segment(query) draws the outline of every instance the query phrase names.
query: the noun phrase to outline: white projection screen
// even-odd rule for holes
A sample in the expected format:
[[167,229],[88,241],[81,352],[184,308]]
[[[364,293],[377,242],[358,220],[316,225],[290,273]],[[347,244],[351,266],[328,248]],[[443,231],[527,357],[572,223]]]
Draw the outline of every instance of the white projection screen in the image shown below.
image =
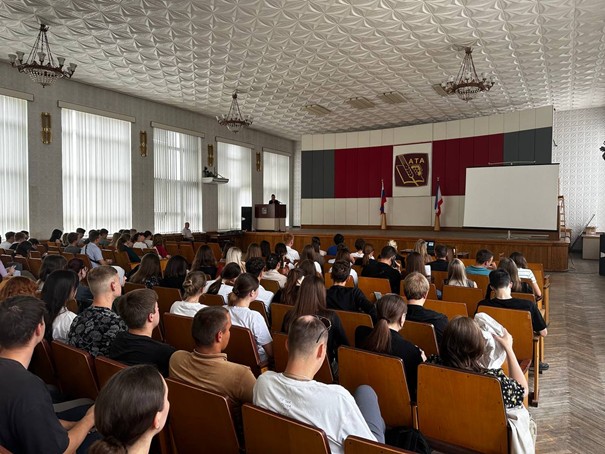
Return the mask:
[[464,227],[542,230],[558,230],[557,216],[559,164],[543,165],[509,166],[467,168],[464,210]]

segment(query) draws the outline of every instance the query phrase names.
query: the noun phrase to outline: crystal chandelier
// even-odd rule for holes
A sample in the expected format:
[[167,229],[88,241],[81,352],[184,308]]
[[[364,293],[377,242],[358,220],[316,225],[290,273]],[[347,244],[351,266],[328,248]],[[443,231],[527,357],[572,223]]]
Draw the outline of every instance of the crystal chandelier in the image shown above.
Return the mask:
[[47,36],[48,26],[41,23],[37,38],[33,47],[26,61],[23,61],[24,52],[16,52],[16,54],[9,54],[9,59],[12,66],[17,68],[21,72],[28,74],[34,82],[40,83],[43,87],[50,85],[56,80],[64,77],[71,78],[77,66],[76,64],[70,63],[68,68],[64,68],[65,58],[57,57],[58,65],[57,65],[50,49]]
[[248,127],[252,124],[252,118],[249,116],[242,116],[237,100],[237,91],[232,94],[232,102],[228,114],[224,114],[216,117],[218,123],[222,126],[226,126],[229,131],[236,133],[243,129],[243,128]]
[[487,76],[484,72],[479,76],[476,71],[472,57],[472,51],[471,47],[464,47],[465,55],[463,59],[462,65],[456,77],[450,76],[447,82],[442,82],[441,86],[447,94],[455,93],[462,100],[467,102],[473,99],[479,93],[489,91],[495,83],[494,76]]

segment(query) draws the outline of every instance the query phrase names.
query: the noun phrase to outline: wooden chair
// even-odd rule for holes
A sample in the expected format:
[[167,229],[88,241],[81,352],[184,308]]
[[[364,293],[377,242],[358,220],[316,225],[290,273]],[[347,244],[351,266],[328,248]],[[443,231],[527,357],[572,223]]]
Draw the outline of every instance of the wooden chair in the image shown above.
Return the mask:
[[98,384],[100,389],[102,389],[112,376],[128,366],[122,363],[111,359],[106,357],[99,356],[94,359]]
[[432,324],[406,320],[403,327],[399,332],[403,338],[416,345],[424,351],[427,357],[434,354],[439,355],[439,350],[434,328]]
[[218,261],[221,259],[222,255],[222,250],[219,244],[218,243],[214,243],[210,242],[206,244],[211,248],[211,249],[213,253],[216,260]]
[[538,406],[540,386],[539,381],[539,374],[535,372],[539,368],[540,356],[540,343],[541,337],[534,334],[531,319],[531,315],[529,311],[511,309],[497,308],[486,306],[480,306],[477,312],[483,312],[487,314],[504,326],[514,339],[513,346],[513,350],[519,362],[524,363],[527,367],[532,363],[534,364],[533,389],[533,394],[530,395],[530,403],[534,406]]
[[441,313],[447,316],[449,321],[450,320],[457,316],[461,316],[468,317],[467,307],[464,303],[454,302],[439,300],[428,299],[425,301],[424,308],[432,310]]
[[352,393],[361,385],[369,385],[376,392],[382,416],[388,426],[413,426],[413,412],[402,359],[395,357],[343,346],[338,349],[339,367],[339,383]]
[[[324,275],[324,279],[326,290],[334,285],[331,275],[331,274],[326,272]],[[346,281],[345,283],[345,287],[354,287],[355,285],[352,276],[349,276]]]
[[365,313],[347,311],[335,310],[334,312],[339,316],[348,340],[352,346],[355,342],[355,330],[360,326],[364,326],[373,327],[373,323],[370,315]]
[[34,275],[35,278],[39,278],[39,274],[42,264],[42,259],[40,258],[29,258],[28,261],[29,268],[30,272]]
[[250,330],[242,327],[232,325],[230,331],[230,338],[229,343],[224,352],[227,354],[229,361],[249,366],[256,377],[260,376],[267,364],[261,361],[258,352],[256,342]]
[[115,261],[113,263],[116,265],[121,267],[127,272],[131,271],[131,267],[127,252],[123,251],[119,251],[117,250],[112,252],[114,252],[114,257]]
[[179,255],[180,255],[179,244],[175,242],[166,241],[165,246],[167,253],[172,256]]
[[442,299],[446,301],[457,302],[461,302],[466,304],[469,316],[474,316],[479,302],[484,299],[485,294],[481,289],[477,288],[460,287],[456,286],[445,285],[443,288],[443,292]]
[[255,300],[250,303],[249,309],[259,312],[263,317],[267,325],[267,327],[271,327],[270,326],[269,320],[265,304],[261,301],[257,300]]
[[522,299],[530,301],[534,303],[535,305],[536,301],[535,294],[531,293],[515,292],[511,292],[511,296],[514,298]]
[[396,448],[388,445],[365,439],[357,436],[350,435],[345,439],[344,446],[344,454],[394,454],[407,453],[412,454],[412,451]]
[[358,287],[364,294],[369,301],[374,302],[376,301],[376,297],[374,296],[374,292],[379,292],[382,294],[391,293],[391,287],[388,279],[367,277],[359,276],[358,281]]
[[281,332],[282,325],[286,314],[291,310],[292,310],[294,306],[284,304],[276,303],[271,303],[271,330],[275,332]]
[[285,454],[329,454],[330,450],[327,438],[323,430],[250,404],[245,404],[242,408],[246,454],[280,453]]
[[85,266],[90,270],[92,269],[92,263],[88,255],[84,254],[75,254],[75,257],[83,261]]
[[176,314],[164,313],[162,318],[164,329],[164,336],[166,343],[180,350],[191,351],[195,348],[195,343],[191,334],[193,318]]
[[275,294],[280,288],[278,281],[269,279],[261,279],[260,281],[260,285],[267,290]]
[[[428,299],[432,299],[436,300],[438,299],[436,289],[436,285],[434,284],[430,284],[428,295]],[[404,295],[403,288],[403,281],[401,281],[401,286],[402,288],[400,294],[403,295]]]
[[[288,352],[286,347],[287,335],[288,334],[275,332],[271,334],[273,338],[274,362],[274,372],[283,372],[286,368],[288,357]],[[321,367],[314,378],[317,381],[328,384],[333,384],[334,381],[327,354]]]
[[189,264],[192,264],[195,254],[193,247],[193,244],[189,242],[183,242],[179,243],[179,254],[185,258]]
[[47,384],[53,385],[58,387],[59,383],[58,382],[50,345],[46,339],[44,339],[37,344],[34,350],[32,358],[29,365],[28,370],[43,380]]
[[23,270],[30,271],[28,261],[29,260],[25,257],[24,257],[17,256],[13,257],[12,261],[21,265],[23,269]]
[[478,288],[482,290],[484,296],[489,286],[489,276],[485,275],[468,275],[467,278],[474,281],[477,285]]
[[133,246],[133,251],[140,257],[142,257],[144,254],[144,249],[139,247],[134,248]]
[[201,241],[194,241],[193,244],[193,248],[195,253],[197,253],[197,252],[202,246],[207,244]]
[[8,267],[11,262],[13,262],[13,260],[12,255],[8,254],[2,254],[1,256],[0,254],[0,259],[5,267]]
[[29,252],[29,258],[35,258],[40,259],[42,258],[42,254],[41,252],[37,250],[31,249]]
[[240,454],[240,446],[234,425],[229,402],[227,397],[169,378],[165,380],[169,389],[170,409],[170,415],[169,428],[175,450],[179,454],[199,452],[234,454]]
[[64,257],[68,262],[72,259],[75,258],[76,254],[68,252],[61,252],[60,255]]
[[444,282],[447,278],[448,273],[446,272],[448,271],[433,271],[432,269],[431,274],[432,278],[433,276],[433,281],[437,289],[441,291],[443,290]]
[[156,286],[152,289],[157,293],[158,297],[158,303],[160,314],[165,314],[163,313],[170,312],[171,305],[176,301],[180,301],[182,298],[179,290],[175,288],[171,288]]
[[357,273],[360,278],[363,268],[361,265],[352,265],[352,267],[351,268],[355,270]]
[[143,284],[134,283],[130,282],[126,282],[123,288],[123,293],[125,294],[131,291],[139,289],[143,289],[147,287]]
[[110,249],[103,249],[101,250],[103,258],[106,260],[112,260],[113,263],[117,263],[116,262],[114,254],[114,250]]
[[87,398],[95,400],[98,394],[99,389],[97,384],[93,358],[88,352],[64,343],[57,341],[52,341],[51,348],[61,389],[63,393],[73,399],[80,398]]
[[499,380],[493,377],[424,363],[418,367],[418,393],[417,398],[418,428],[428,440],[432,448],[441,452],[477,452],[499,454],[508,454],[509,450],[507,419]]
[[204,293],[200,299],[200,303],[203,304],[210,306],[224,306],[226,303],[224,297],[221,295],[216,295],[208,294]]

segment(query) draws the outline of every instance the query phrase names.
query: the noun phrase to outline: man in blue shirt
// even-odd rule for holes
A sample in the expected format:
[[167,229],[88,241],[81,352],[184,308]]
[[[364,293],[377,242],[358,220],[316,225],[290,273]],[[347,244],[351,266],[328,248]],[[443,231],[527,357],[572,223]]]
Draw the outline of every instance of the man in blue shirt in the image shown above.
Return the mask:
[[480,249],[476,254],[476,261],[475,265],[471,265],[466,267],[466,271],[467,275],[473,274],[476,275],[482,275],[489,276],[490,272],[496,269],[495,262],[494,264],[493,257],[494,257],[492,252],[486,249]]

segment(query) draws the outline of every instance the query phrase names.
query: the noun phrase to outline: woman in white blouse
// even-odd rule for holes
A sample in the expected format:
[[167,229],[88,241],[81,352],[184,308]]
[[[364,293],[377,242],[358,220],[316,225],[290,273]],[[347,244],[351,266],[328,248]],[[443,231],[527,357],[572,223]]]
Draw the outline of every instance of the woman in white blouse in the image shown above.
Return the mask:
[[200,303],[199,300],[203,293],[204,288],[206,284],[206,274],[200,271],[196,271],[188,273],[183,283],[184,297],[183,301],[177,301],[173,303],[170,309],[170,313],[180,315],[192,317],[201,309],[208,307],[205,305]]
[[48,341],[57,340],[66,342],[68,333],[72,322],[76,315],[67,308],[67,304],[69,300],[75,300],[75,296],[79,281],[78,275],[74,272],[70,270],[56,270],[49,274],[42,289],[41,295],[41,299],[45,302],[47,310],[47,315],[45,319],[46,326],[45,337]]

